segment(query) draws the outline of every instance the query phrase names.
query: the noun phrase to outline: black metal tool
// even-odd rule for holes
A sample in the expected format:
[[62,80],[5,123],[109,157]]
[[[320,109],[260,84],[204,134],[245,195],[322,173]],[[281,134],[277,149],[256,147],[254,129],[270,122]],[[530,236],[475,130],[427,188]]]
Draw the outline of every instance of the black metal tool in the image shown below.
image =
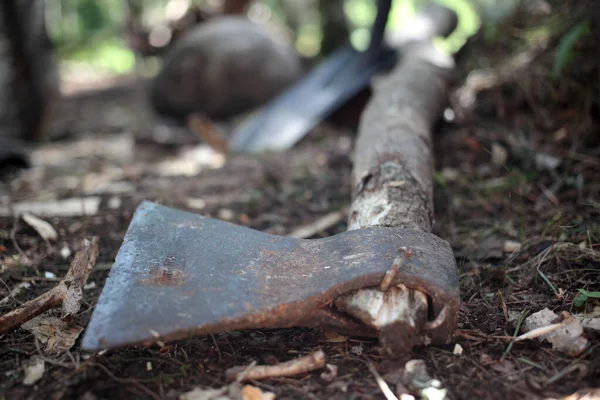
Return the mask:
[[363,52],[357,51],[349,44],[335,52],[325,61],[320,64],[306,77],[291,87],[266,105],[262,112],[239,127],[231,136],[228,147],[233,152],[245,152],[282,151],[292,147],[320,122],[369,85],[371,78],[375,75],[392,67],[396,61],[396,52],[386,47],[383,38],[392,0],[378,0],[376,18],[372,28],[371,39],[368,49]]

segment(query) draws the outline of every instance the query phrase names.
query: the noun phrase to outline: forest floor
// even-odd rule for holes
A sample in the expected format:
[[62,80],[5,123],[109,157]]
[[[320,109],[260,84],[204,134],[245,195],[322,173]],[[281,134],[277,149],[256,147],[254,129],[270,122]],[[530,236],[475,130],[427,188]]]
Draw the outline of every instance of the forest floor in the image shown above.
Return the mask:
[[[586,327],[587,349],[577,356],[570,356],[537,339],[513,343],[509,338],[520,333],[522,319],[544,308],[592,317],[600,315],[600,300],[588,292],[600,291],[600,139],[597,100],[587,97],[586,77],[598,77],[598,64],[578,63],[572,77],[550,85],[544,77],[546,59],[543,55],[507,74],[499,60],[492,71],[501,79],[478,94],[473,112],[439,124],[434,135],[436,172],[434,233],[450,242],[458,263],[461,297],[459,329],[451,344],[414,349],[409,358],[425,360],[428,371],[456,399],[559,398],[600,386],[600,332]],[[284,154],[225,157],[211,150],[186,130],[161,123],[146,108],[143,89],[128,81],[113,83],[111,89],[73,90],[65,99],[52,126],[56,139],[32,150],[32,167],[5,178],[0,196],[0,315],[52,288],[65,273],[83,238],[100,237],[100,255],[84,292],[84,303],[75,323],[85,328],[138,203],[145,199],[283,236],[332,212],[341,211],[339,222],[312,237],[323,237],[345,231],[347,210],[351,197],[350,177],[355,129],[324,123],[292,150]],[[230,332],[178,341],[159,347],[134,347],[95,354],[80,350],[79,341],[63,355],[49,355],[38,334],[20,328],[0,337],[0,399],[108,399],[123,398],[174,399],[195,388],[220,388],[227,385],[226,368],[252,364],[271,364],[294,359],[320,348],[338,373],[322,375],[323,369],[292,378],[276,378],[249,383],[282,399],[383,399],[380,387],[367,366],[371,363],[392,389],[400,391],[399,378],[407,360],[389,360],[379,354],[377,341],[333,336],[318,329],[288,329]],[[39,200],[63,210],[62,199],[75,199],[83,206],[67,208],[76,216],[52,216],[53,210],[36,213],[55,229],[59,238],[47,241],[21,218],[14,218],[8,207]],[[44,373],[33,385],[22,384],[31,359],[44,362]],[[467,74],[462,74],[456,85],[460,89]],[[582,290],[589,294],[587,300],[579,296]]]

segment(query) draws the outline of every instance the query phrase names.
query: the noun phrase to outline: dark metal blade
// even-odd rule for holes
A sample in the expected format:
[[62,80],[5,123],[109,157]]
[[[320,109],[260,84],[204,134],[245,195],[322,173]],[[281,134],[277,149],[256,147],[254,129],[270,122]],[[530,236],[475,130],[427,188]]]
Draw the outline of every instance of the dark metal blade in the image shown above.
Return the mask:
[[[247,228],[144,201],[137,209],[86,331],[82,347],[90,351],[148,342],[183,338],[193,334],[253,328],[302,326],[302,321],[319,309],[325,307],[342,294],[362,288],[377,286],[398,255],[401,245],[411,249],[414,255],[400,272],[398,280],[409,287],[420,289],[430,296],[437,314],[447,305],[455,315],[459,304],[456,265],[448,243],[429,233],[391,228],[373,228],[350,231],[324,239],[304,240],[271,235]],[[445,341],[449,332],[454,332],[456,321],[452,320],[433,335],[434,341]]]
[[268,104],[264,110],[234,131],[229,141],[230,149],[237,152],[247,152],[282,151],[291,148],[319,123],[368,86],[373,76],[392,67],[397,59],[394,51],[382,51],[374,57],[356,51],[350,45],[339,50],[322,63],[305,78],[298,82]]

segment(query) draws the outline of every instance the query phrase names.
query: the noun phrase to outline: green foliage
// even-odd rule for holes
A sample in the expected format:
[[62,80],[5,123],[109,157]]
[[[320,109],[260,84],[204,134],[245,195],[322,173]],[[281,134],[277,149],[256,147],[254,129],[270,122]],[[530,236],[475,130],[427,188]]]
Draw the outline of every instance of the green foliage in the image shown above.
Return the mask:
[[555,59],[552,72],[552,75],[556,78],[560,77],[567,66],[573,57],[575,46],[579,40],[591,33],[588,21],[584,21],[579,23],[566,34],[560,40],[556,50]]
[[578,289],[579,293],[577,295],[574,300],[574,305],[577,307],[582,307],[590,298],[599,299],[600,299],[600,291],[591,291],[591,292],[584,289]]
[[63,60],[81,64],[85,64],[102,71],[117,74],[124,74],[130,72],[135,66],[135,57],[132,51],[130,51],[124,41],[118,38],[114,37],[95,42],[89,46],[83,46],[79,47],[75,50],[63,55]]
[[80,32],[85,32],[85,36],[104,28],[108,21],[105,11],[97,1],[93,0],[81,0],[76,3],[75,9],[79,17],[78,19],[79,29]]

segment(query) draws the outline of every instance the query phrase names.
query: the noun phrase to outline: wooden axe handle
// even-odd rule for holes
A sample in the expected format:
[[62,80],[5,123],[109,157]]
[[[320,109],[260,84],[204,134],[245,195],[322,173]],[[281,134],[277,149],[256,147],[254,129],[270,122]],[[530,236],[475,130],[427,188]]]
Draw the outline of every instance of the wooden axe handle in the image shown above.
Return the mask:
[[449,9],[438,6],[427,10],[416,19],[414,26],[420,33],[408,30],[404,36],[400,50],[402,59],[398,66],[386,76],[378,78],[373,87],[373,95],[362,114],[356,146],[353,175],[354,197],[349,218],[349,230],[375,226],[407,228],[430,232],[433,218],[432,190],[433,170],[431,151],[431,130],[447,103],[449,79],[453,64],[451,56],[443,54],[433,47],[431,40],[432,35],[448,35],[456,25],[456,14]]
[[[349,218],[348,230],[373,227],[387,227],[409,229],[430,233],[432,227],[433,215],[433,166],[431,154],[431,130],[447,103],[450,73],[454,64],[453,59],[434,48],[431,39],[435,34],[448,35],[456,25],[456,14],[449,9],[437,7],[427,10],[415,19],[414,30],[408,29],[399,39],[402,62],[387,75],[373,84],[373,94],[362,115],[359,127],[353,173],[354,197]],[[433,308],[429,310],[428,300],[438,297],[442,291],[454,291],[454,287],[438,288],[426,293],[419,287],[405,286],[403,279],[392,287],[389,283],[400,273],[404,259],[401,255],[388,272],[389,282],[385,278],[379,289],[364,289],[336,300],[337,307],[376,329],[383,349],[390,356],[402,356],[414,346],[431,342],[446,342],[456,327],[458,307],[431,301]],[[414,249],[400,249],[409,258]],[[428,321],[428,315],[435,315],[435,320]]]

